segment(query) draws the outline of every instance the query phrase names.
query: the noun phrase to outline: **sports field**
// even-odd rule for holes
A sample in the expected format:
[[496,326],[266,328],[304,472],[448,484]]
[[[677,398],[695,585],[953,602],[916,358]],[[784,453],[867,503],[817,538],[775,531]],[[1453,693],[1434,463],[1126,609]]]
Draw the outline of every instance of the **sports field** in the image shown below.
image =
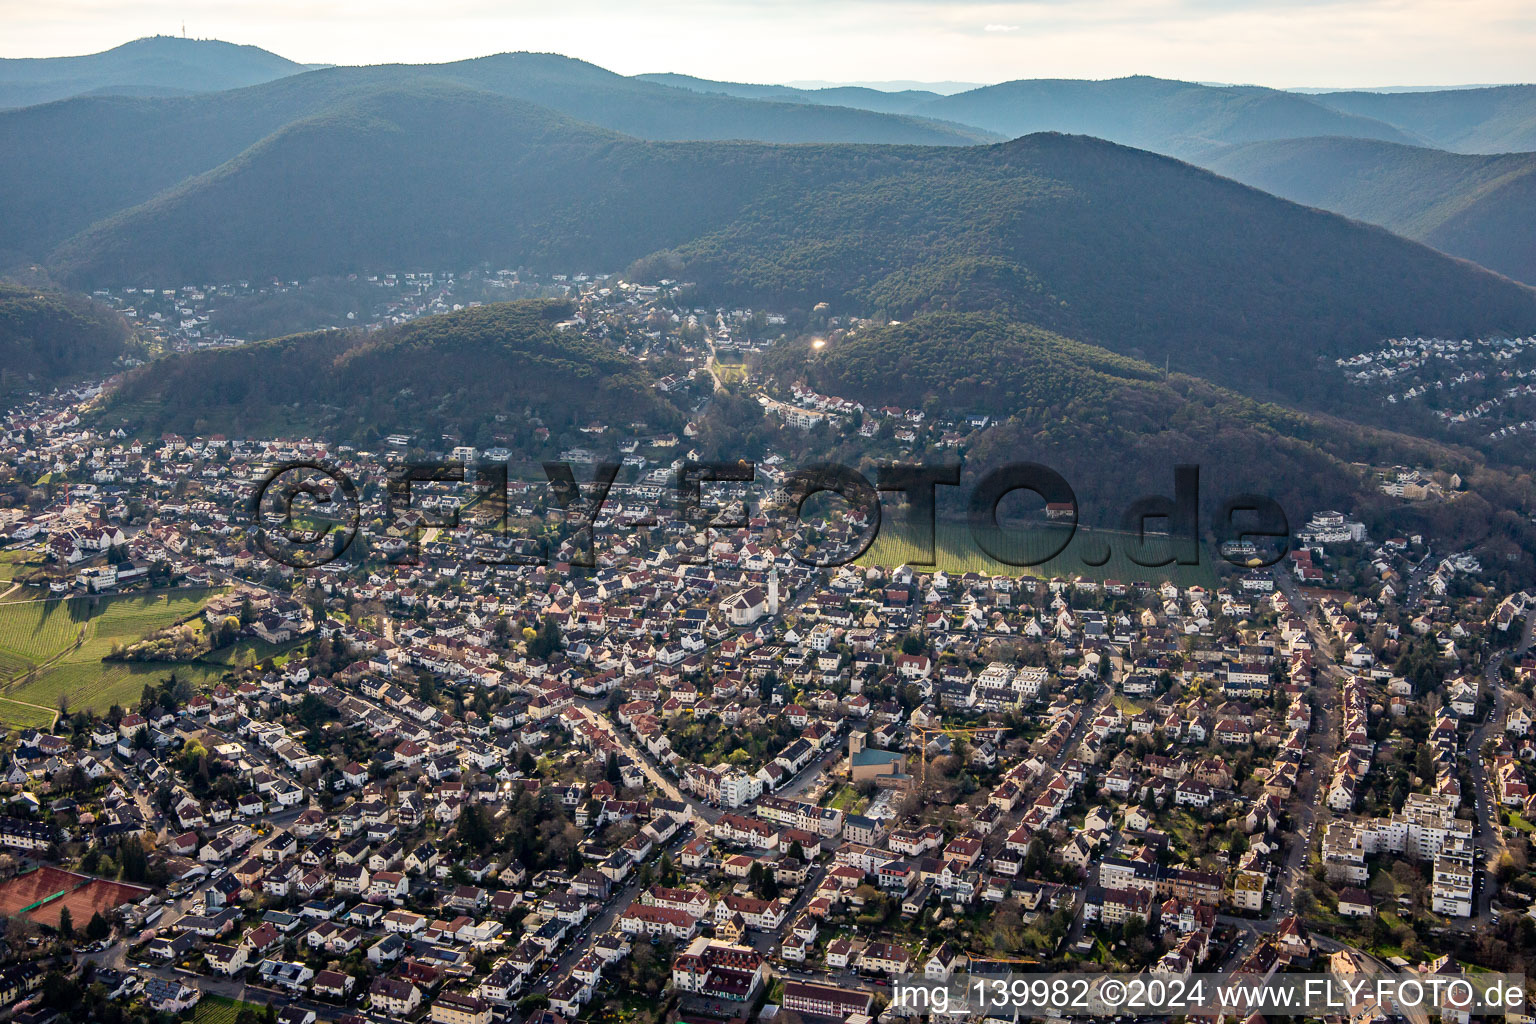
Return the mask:
[[[1061,554],[1041,564],[1027,567],[1011,565],[993,559],[976,547],[967,524],[942,521],[935,526],[935,566],[923,567],[912,562],[921,552],[909,529],[897,524],[886,526],[857,563],[892,567],[908,563],[920,571],[942,570],[954,574],[970,572],[992,575],[1074,578],[1080,576],[1095,580],[1115,579],[1127,583],[1172,581],[1181,586],[1215,584],[1215,575],[1210,563],[1210,553],[1202,547],[1202,564],[1193,566],[1144,567],[1130,560],[1132,537],[1118,532],[1079,528],[1067,548]],[[1000,552],[1013,561],[1035,560],[1061,542],[1057,527],[1018,530],[1005,550]],[[1107,549],[1108,559],[1100,565],[1087,564],[1102,559]]]
[[98,911],[105,917],[113,908],[142,899],[151,893],[150,889],[102,879],[93,879],[29,912],[26,916],[37,923],[52,928],[58,927],[63,909],[68,908],[74,928],[83,928]]
[[76,927],[83,927],[96,912],[104,915],[113,908],[142,898],[150,893],[149,889],[72,872],[50,866],[43,866],[0,883],[0,917],[21,915],[48,927],[57,927],[63,910],[67,908]]
[[58,893],[70,890],[84,883],[88,877],[46,865],[0,883],[0,916],[9,917],[21,913],[29,907]]
[[38,720],[42,709],[55,709],[62,694],[72,709],[105,710],[113,704],[128,704],[138,697],[146,681],[162,678],[172,670],[196,684],[220,677],[219,666],[102,662],[115,643],[126,643],[197,614],[212,592],[200,590],[164,594],[85,597],[43,601],[17,601],[0,604],[0,721],[10,728],[48,724]]

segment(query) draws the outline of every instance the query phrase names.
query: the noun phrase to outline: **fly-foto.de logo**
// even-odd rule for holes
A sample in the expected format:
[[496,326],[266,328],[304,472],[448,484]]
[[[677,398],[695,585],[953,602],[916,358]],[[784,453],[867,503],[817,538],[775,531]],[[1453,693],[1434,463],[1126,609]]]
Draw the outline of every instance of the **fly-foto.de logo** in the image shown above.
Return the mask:
[[[384,525],[386,550],[393,556],[415,557],[423,531],[477,530],[496,541],[475,548],[479,564],[537,565],[553,560],[555,540],[561,541],[560,561],[577,568],[595,567],[598,528],[634,491],[618,481],[619,463],[597,463],[588,482],[580,483],[571,462],[543,462],[543,480],[522,491],[535,510],[560,521],[560,533],[518,533],[511,512],[509,466],[448,461],[418,462],[387,467],[377,509],[365,510],[358,483],[332,462],[309,461],[281,464],[258,480],[249,503],[250,522],[258,548],[271,559],[296,568],[316,568],[346,555],[362,532],[364,518]],[[886,519],[883,494],[903,502],[906,536],[915,546],[906,560],[913,565],[935,565],[941,489],[964,487],[961,465],[884,464],[875,468],[874,479],[854,467],[825,461],[775,474],[768,496],[753,509],[748,498],[723,492],[761,482],[754,462],[682,462],[671,481],[671,500],[658,500],[648,514],[626,520],[629,530],[669,525],[695,529],[745,529],[754,517],[777,531],[784,552],[806,566],[830,568],[854,563],[874,544]],[[1205,535],[1232,564],[1255,568],[1276,564],[1288,552],[1289,522],[1280,504],[1267,496],[1243,492],[1216,503],[1202,533],[1199,466],[1183,464],[1173,467],[1173,495],[1142,495],[1123,506],[1114,540],[1132,563],[1149,568],[1199,564]],[[1019,462],[988,469],[961,493],[969,538],[982,553],[1001,564],[1026,569],[1052,561],[1065,552],[1079,531],[1079,497],[1063,475],[1041,463]],[[467,483],[475,495],[468,506],[434,501],[429,509],[414,502],[418,490]],[[1004,504],[1019,495],[1031,495],[1043,514],[1039,525],[1022,527],[1003,514]],[[1086,567],[1102,566],[1111,558],[1109,539],[1100,539],[1077,555]],[[821,495],[842,505],[834,517],[810,515],[806,506]],[[1260,552],[1252,542],[1271,542]]]

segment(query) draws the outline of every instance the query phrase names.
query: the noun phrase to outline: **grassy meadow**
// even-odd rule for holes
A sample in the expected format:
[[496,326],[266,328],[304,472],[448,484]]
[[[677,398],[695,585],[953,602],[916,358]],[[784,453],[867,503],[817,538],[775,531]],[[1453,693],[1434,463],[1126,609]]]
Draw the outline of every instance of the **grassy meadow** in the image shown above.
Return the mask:
[[[977,547],[966,523],[940,522],[935,527],[935,568],[952,574],[971,572],[994,575],[1073,578],[1079,576],[1096,580],[1161,582],[1170,579],[1180,586],[1211,585],[1216,581],[1209,553],[1202,545],[1202,563],[1194,566],[1143,567],[1129,559],[1131,535],[1080,527],[1065,550],[1047,562],[1029,567],[1010,565],[992,558]],[[924,570],[910,560],[920,556],[920,549],[910,530],[895,523],[884,528],[857,564],[893,567],[907,563]],[[1039,527],[1015,531],[1013,542],[1001,553],[1012,560],[1034,560],[1060,543],[1060,528]],[[1085,556],[1097,562],[1108,546],[1109,559],[1097,567],[1084,563]]]

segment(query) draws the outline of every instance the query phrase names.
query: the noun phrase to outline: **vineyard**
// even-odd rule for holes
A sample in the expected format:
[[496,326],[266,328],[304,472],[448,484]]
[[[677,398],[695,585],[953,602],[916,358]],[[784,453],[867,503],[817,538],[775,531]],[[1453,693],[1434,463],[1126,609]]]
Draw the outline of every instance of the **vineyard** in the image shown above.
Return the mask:
[[89,613],[82,600],[63,601],[28,601],[6,605],[0,609],[0,656],[16,660],[27,666],[42,662],[66,650],[81,638]]
[[208,590],[139,596],[83,597],[46,601],[19,601],[0,604],[0,721],[10,728],[47,724],[62,697],[71,709],[104,710],[113,704],[132,703],[147,681],[160,679],[174,669],[195,683],[218,677],[222,670],[213,666],[103,662],[115,643],[126,643],[199,613],[209,594]]
[[[918,566],[911,560],[921,556],[920,548],[907,529],[889,528],[882,531],[868,551],[858,560],[859,564],[891,567],[908,564],[920,570],[940,570],[953,574],[972,572],[990,575],[1075,578],[1079,576],[1095,580],[1116,579],[1126,583],[1171,580],[1179,586],[1214,585],[1215,577],[1207,552],[1202,546],[1202,564],[1189,566],[1174,565],[1152,568],[1135,564],[1129,556],[1131,537],[1115,532],[1080,528],[1064,552],[1041,564],[1027,567],[1010,565],[991,558],[976,546],[967,524],[939,522],[935,528],[935,566]],[[1035,560],[1059,544],[1059,527],[1017,531],[1011,543],[1001,553],[1013,561]],[[1107,545],[1110,558],[1099,567],[1085,564],[1084,556],[1102,556]]]
[[260,1016],[267,1009],[265,1004],[239,1001],[226,997],[205,994],[192,1011],[192,1024],[234,1024],[242,1011],[248,1009]]

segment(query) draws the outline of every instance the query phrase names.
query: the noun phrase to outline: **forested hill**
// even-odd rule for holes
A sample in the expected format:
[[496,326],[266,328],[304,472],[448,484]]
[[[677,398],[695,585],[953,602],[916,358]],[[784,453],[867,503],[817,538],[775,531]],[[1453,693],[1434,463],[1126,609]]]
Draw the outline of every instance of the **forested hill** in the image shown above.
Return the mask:
[[0,282],[0,396],[24,387],[47,387],[106,372],[124,351],[132,336],[129,327],[118,314],[84,297],[40,290]]
[[161,96],[226,90],[261,83],[307,70],[305,66],[257,47],[210,40],[157,36],[138,39],[99,53],[80,56],[0,59],[0,108],[26,106],[86,94]]
[[1373,223],[1529,284],[1536,284],[1536,152],[1478,156],[1357,139],[1318,138],[1251,143],[1207,157],[1204,166],[1277,195]]
[[616,136],[515,101],[450,87],[423,87],[367,96],[277,133],[228,164],[77,236],[54,254],[54,269],[80,284],[281,277],[479,262],[553,270],[615,270],[660,249],[676,252],[664,265],[698,281],[711,300],[768,303],[793,310],[829,301],[838,311],[902,316],[924,309],[994,309],[1176,369],[1267,393],[1304,394],[1318,362],[1401,333],[1461,335],[1536,329],[1536,292],[1378,229],[1292,204],[1174,160],[1089,138],[1045,134],[985,147],[774,146],[746,143],[652,143]]
[[[838,334],[816,351],[803,341],[774,348],[761,359],[760,372],[784,385],[801,380],[820,392],[852,399],[873,408],[895,405],[949,418],[979,412],[993,421],[967,444],[963,458],[973,479],[987,467],[1026,459],[1046,464],[1069,479],[1090,522],[1113,526],[1132,498],[1147,494],[1171,494],[1175,464],[1198,464],[1205,523],[1225,499],[1240,493],[1266,494],[1291,511],[1345,505],[1358,510],[1389,506],[1354,462],[1398,459],[1410,464],[1429,459],[1472,467],[1476,457],[1405,436],[1257,402],[1194,377],[1173,373],[989,313],[925,313],[899,324]],[[833,456],[859,462],[861,438],[855,437]],[[1468,523],[1492,512],[1481,501]]]
[[892,325],[846,333],[819,352],[802,345],[780,345],[764,355],[764,372],[787,379],[801,378],[824,393],[848,397],[870,405],[922,408],[932,413],[983,412],[994,416],[1035,415],[1061,420],[1123,387],[1153,386],[1164,379],[1160,368],[991,313],[929,313]]
[[325,429],[338,438],[369,441],[394,432],[433,437],[447,430],[471,438],[499,432],[527,440],[538,421],[560,429],[599,418],[608,423],[644,419],[662,429],[682,426],[678,416],[634,360],[556,326],[572,312],[567,302],[524,301],[485,305],[420,319],[370,334],[357,330],[303,334],[234,348],[174,355],[130,373],[98,415],[103,426],[121,426],[150,437],[162,431],[240,436],[291,428]]
[[74,281],[150,282],[186,276],[224,280],[273,274],[287,277],[414,265],[461,266],[484,259],[565,269],[616,270],[648,252],[688,242],[735,218],[750,201],[780,187],[804,188],[902,163],[942,160],[950,148],[779,146],[745,143],[647,143],[566,118],[543,107],[450,85],[434,84],[363,93],[277,131],[223,165],[94,226],[57,249],[50,263]]
[[679,250],[683,265],[709,290],[766,294],[783,303],[807,307],[820,300],[901,317],[920,310],[996,310],[1114,350],[1261,394],[1299,397],[1316,384],[1314,369],[1351,348],[1403,333],[1462,335],[1525,329],[1536,309],[1536,292],[1388,233],[1287,202],[1172,160],[1088,138],[1045,134],[952,156],[941,164],[911,162],[821,188],[779,192],[748,207],[733,223]]

